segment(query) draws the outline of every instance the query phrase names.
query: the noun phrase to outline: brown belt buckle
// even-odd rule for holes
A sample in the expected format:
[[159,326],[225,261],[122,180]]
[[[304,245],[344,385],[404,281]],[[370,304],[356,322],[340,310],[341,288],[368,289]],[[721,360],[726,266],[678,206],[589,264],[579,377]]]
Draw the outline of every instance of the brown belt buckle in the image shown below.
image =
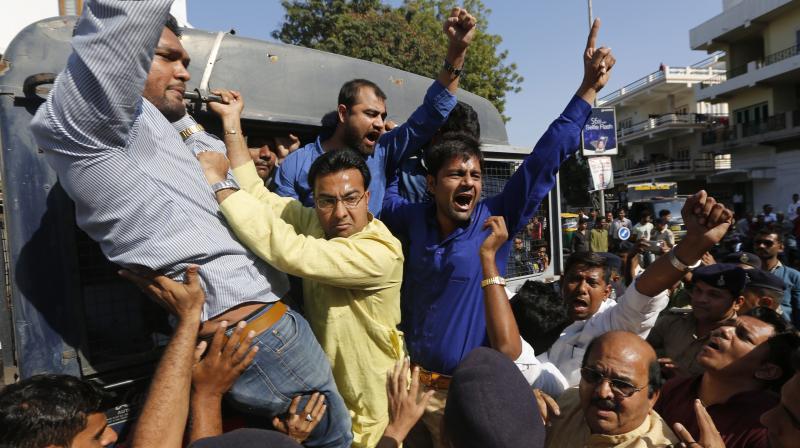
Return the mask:
[[426,386],[435,390],[447,390],[449,386],[451,378],[452,377],[435,372],[429,371],[419,366],[420,374],[419,378],[421,383]]

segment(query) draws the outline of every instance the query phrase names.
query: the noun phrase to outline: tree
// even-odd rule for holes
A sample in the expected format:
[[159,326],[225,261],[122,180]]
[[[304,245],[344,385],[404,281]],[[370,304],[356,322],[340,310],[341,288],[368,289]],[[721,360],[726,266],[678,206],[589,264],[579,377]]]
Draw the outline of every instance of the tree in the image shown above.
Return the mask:
[[[287,13],[280,28],[272,33],[273,37],[284,42],[353,57],[397,68],[428,77],[436,77],[445,55],[447,42],[441,30],[441,23],[456,4],[456,0],[407,0],[398,8],[383,4],[381,0],[283,0],[282,4]],[[464,7],[475,16],[479,24],[478,32],[469,50],[461,84],[462,88],[490,100],[502,115],[507,92],[520,92],[523,78],[518,74],[514,63],[507,64],[508,51],[497,52],[503,38],[485,32],[490,12],[480,0],[465,0]]]
[[563,163],[559,171],[559,179],[561,192],[566,204],[563,205],[582,206],[592,203],[588,192],[589,188],[590,172],[586,158],[577,154]]

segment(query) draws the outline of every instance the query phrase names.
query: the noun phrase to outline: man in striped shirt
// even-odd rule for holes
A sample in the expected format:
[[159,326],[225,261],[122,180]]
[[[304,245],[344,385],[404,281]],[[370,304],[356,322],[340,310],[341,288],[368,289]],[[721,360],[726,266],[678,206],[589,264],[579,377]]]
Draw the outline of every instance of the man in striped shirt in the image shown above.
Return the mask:
[[186,113],[182,97],[187,82],[189,57],[180,42],[178,28],[168,16],[172,0],[129,1],[87,0],[72,41],[74,50],[46,102],[35,115],[31,128],[66,193],[75,201],[77,224],[97,242],[109,260],[132,270],[141,265],[180,280],[188,264],[200,265],[200,278],[208,300],[202,310],[200,335],[211,335],[222,322],[263,322],[264,315],[276,316],[268,327],[257,332],[258,357],[231,390],[231,397],[246,409],[269,418],[288,410],[290,397],[322,391],[329,409],[307,441],[306,446],[347,447],[352,439],[349,414],[334,384],[329,363],[303,317],[278,302],[288,291],[286,276],[260,260],[240,244],[219,215],[213,186],[209,187],[195,157],[198,152],[226,150],[222,142],[209,136]]

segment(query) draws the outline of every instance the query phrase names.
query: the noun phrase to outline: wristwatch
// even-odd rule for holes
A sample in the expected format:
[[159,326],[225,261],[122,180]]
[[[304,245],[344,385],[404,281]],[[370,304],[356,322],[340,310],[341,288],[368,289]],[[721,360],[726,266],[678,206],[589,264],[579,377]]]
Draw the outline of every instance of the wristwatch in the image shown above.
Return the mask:
[[702,260],[698,260],[695,264],[691,265],[687,265],[680,261],[675,254],[675,249],[669,251],[667,255],[670,262],[673,267],[682,272],[688,272],[698,267],[702,262]]
[[454,76],[456,78],[457,78],[461,76],[463,72],[463,67],[459,69],[456,69],[450,62],[445,59],[443,65],[444,70],[448,72]]
[[195,133],[200,132],[205,130],[203,126],[199,124],[195,124],[191,126],[181,131],[180,130],[180,135],[184,141],[190,136]]
[[489,278],[485,279],[481,282],[481,287],[484,288],[487,286],[492,285],[498,285],[505,286],[506,282],[504,278],[499,276]]
[[214,193],[215,194],[222,190],[228,189],[239,190],[239,187],[236,182],[230,179],[226,179],[226,180],[212,184],[211,187]]

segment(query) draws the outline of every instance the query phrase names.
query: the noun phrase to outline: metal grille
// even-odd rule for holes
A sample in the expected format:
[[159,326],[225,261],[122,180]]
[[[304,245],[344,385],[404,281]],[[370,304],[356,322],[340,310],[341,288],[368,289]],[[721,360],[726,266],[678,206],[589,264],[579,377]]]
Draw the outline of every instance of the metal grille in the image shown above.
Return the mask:
[[164,311],[144,296],[136,287],[119,277],[117,273],[119,267],[107,261],[97,244],[76,226],[75,230],[82,300],[79,306],[84,320],[85,336],[82,353],[89,365],[82,365],[85,374],[100,372],[113,368],[123,366],[154,357],[168,341],[171,331]]
[[[506,279],[543,273],[549,266],[552,254],[549,246],[551,227],[548,217],[549,200],[546,196],[535,215],[525,227],[512,237],[512,247],[508,259]],[[510,161],[486,161],[484,168],[482,198],[490,197],[500,193],[508,180],[520,165],[520,162]]]

